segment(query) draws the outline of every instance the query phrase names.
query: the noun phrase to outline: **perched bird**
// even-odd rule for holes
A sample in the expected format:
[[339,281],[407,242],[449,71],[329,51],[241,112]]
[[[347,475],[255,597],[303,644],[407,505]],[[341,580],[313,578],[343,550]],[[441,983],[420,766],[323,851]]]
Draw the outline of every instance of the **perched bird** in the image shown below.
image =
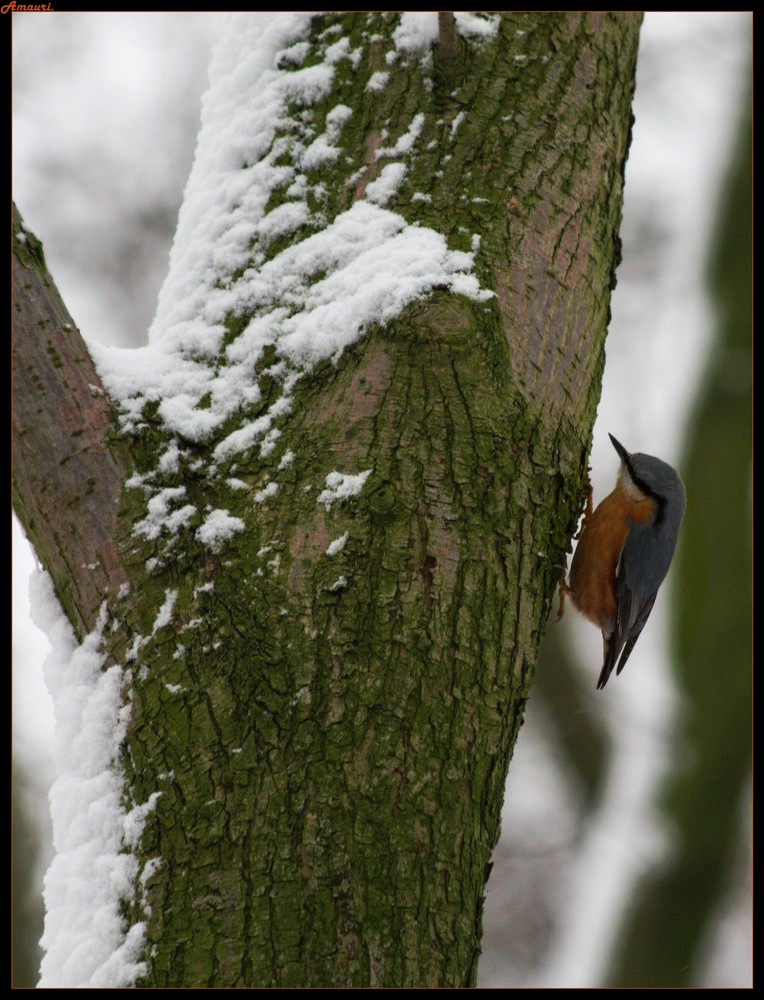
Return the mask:
[[640,453],[630,454],[613,436],[609,436],[622,461],[615,489],[592,513],[589,504],[571,566],[569,584],[561,586],[561,597],[567,594],[581,613],[601,629],[604,643],[604,662],[596,688],[603,689],[617,662],[617,675],[623,669],[654,605],[658,590],[670,567],[686,505],[685,488],[676,470],[658,458]]

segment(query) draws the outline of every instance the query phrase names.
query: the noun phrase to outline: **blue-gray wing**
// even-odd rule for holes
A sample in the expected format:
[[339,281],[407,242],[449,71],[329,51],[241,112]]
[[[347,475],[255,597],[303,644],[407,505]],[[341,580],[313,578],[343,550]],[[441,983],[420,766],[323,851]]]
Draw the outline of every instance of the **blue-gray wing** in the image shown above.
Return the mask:
[[635,525],[629,533],[621,553],[616,571],[616,597],[618,609],[616,628],[609,645],[598,684],[598,689],[604,687],[617,662],[616,674],[620,674],[653,608],[658,590],[668,571],[673,555],[673,547],[668,551],[660,532],[652,525]]

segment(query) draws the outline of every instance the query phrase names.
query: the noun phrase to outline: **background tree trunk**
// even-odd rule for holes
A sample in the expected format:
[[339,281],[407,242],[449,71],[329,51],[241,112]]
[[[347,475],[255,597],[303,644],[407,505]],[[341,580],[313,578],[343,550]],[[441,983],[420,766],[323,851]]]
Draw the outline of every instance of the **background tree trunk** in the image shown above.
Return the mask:
[[743,120],[719,218],[718,246],[710,267],[717,308],[717,342],[695,412],[691,441],[683,468],[691,503],[683,530],[684,540],[680,553],[679,602],[676,643],[680,682],[691,703],[684,731],[678,734],[683,762],[666,789],[662,800],[678,842],[668,864],[645,882],[610,978],[613,987],[646,986],[683,989],[694,984],[697,966],[706,964],[706,941],[719,910],[719,898],[734,866],[741,866],[741,831],[750,821],[748,807],[751,776],[751,588],[750,508],[751,500],[751,369],[750,364],[752,245],[751,218],[751,122]]
[[[313,21],[311,48],[321,58],[335,23],[363,55],[359,73],[338,72],[336,87],[316,111],[318,123],[339,101],[353,108],[347,160],[366,161],[364,175],[342,160],[325,178],[328,220],[362,197],[384,164],[374,152],[424,114],[421,150],[389,208],[444,234],[451,249],[474,250],[473,235],[481,237],[475,272],[497,298],[480,304],[442,290],[371,331],[336,363],[321,364],[294,390],[294,413],[278,445],[295,458],[279,472],[279,493],[265,494],[275,466],[252,451],[214,476],[205,470],[216,441],[184,446],[183,458],[154,488],[183,488],[196,510],[225,509],[247,526],[215,553],[198,540],[196,519],[181,540],[135,534],[147,511],[140,476],[155,475],[158,456],[175,441],[152,409],[130,447],[134,474],[115,521],[86,480],[75,504],[55,465],[70,454],[51,431],[60,420],[55,405],[18,420],[17,455],[20,515],[80,636],[92,628],[102,599],[111,615],[110,655],[130,668],[131,721],[122,757],[131,805],[162,791],[138,849],[143,877],[130,912],[132,922],[149,916],[146,986],[468,986],[475,983],[484,884],[498,827],[506,768],[522,718],[540,637],[581,500],[590,430],[597,401],[617,242],[639,16],[628,14],[504,14],[496,39],[435,52],[433,73],[418,60],[384,61],[397,19],[382,15],[326,15]],[[16,374],[52,387],[44,399],[62,399],[79,370],[83,388],[98,384],[73,330],[65,333],[76,346],[62,364],[56,348],[67,320],[55,313],[48,326],[33,314],[16,331]],[[125,442],[113,435],[106,405],[95,422],[81,405],[66,437],[88,433],[88,452],[103,456],[105,495],[125,476]],[[16,226],[17,315],[29,315],[31,275],[50,280]],[[331,472],[370,473],[359,496],[330,505],[316,500]],[[109,525],[93,561],[79,552],[92,520]],[[264,411],[280,391],[262,372],[276,360],[269,355],[260,366],[263,398],[246,419]],[[372,71],[391,72],[385,91],[371,102],[365,86]],[[75,527],[63,534],[53,529],[64,503]],[[170,599],[174,612],[168,623],[158,613]],[[329,556],[329,543],[348,536],[343,547]]]

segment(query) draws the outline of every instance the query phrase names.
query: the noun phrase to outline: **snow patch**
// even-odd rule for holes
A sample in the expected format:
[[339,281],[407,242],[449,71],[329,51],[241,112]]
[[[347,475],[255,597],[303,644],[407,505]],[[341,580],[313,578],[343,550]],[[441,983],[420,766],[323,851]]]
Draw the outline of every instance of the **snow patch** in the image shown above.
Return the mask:
[[279,490],[279,485],[276,481],[271,481],[261,490],[254,495],[254,501],[260,504],[271,497],[276,495]]
[[220,551],[227,540],[237,533],[245,529],[245,524],[242,519],[230,515],[226,509],[216,509],[210,513],[202,524],[197,530],[195,537],[214,552]]
[[[455,20],[457,32],[465,39],[475,41],[487,41],[495,37],[498,32],[500,24],[500,16],[496,14],[478,14],[471,12],[455,12]],[[517,31],[518,36],[525,33]]]
[[333,556],[337,554],[344,549],[349,537],[349,533],[345,532],[343,535],[331,542],[326,550],[326,555]]
[[[401,15],[400,22],[393,35],[394,44],[399,52],[421,57],[430,54],[433,46],[437,44],[439,39],[438,17],[436,12],[407,12]],[[457,33],[469,41],[487,41],[497,34],[500,23],[500,15],[481,15],[471,12],[454,12]]]
[[376,180],[369,183],[366,190],[366,197],[370,201],[380,205],[386,204],[389,199],[395,195],[407,171],[406,166],[400,162],[386,165]]
[[152,629],[152,635],[156,633],[160,628],[168,626],[172,619],[172,614],[178,595],[178,590],[167,589],[165,592],[165,600],[154,622]]
[[[335,360],[373,324],[389,323],[411,302],[442,286],[478,300],[489,297],[472,273],[472,255],[450,250],[444,237],[382,208],[405,176],[406,163],[389,164],[367,190],[367,198],[329,222],[310,207],[309,195],[319,193],[303,172],[333,161],[339,135],[353,111],[340,103],[326,115],[325,131],[316,137],[311,107],[329,94],[338,62],[355,57],[345,37],[331,44],[318,65],[301,66],[314,47],[307,39],[309,16],[293,14],[233,18],[213,57],[210,89],[204,99],[199,143],[170,259],[170,272],[162,290],[148,348],[130,351],[93,345],[108,392],[120,403],[123,428],[129,432],[144,426],[144,406],[153,400],[166,430],[179,439],[196,443],[210,439],[234,415],[258,405],[262,397],[258,367],[266,349],[275,349],[281,395],[266,412],[231,431],[214,449],[215,462],[223,462],[259,443],[291,413],[291,392],[304,373],[323,360]],[[187,524],[194,508],[178,510],[169,526],[157,506],[178,496],[164,492],[152,502],[156,509],[137,529],[151,539]],[[420,113],[397,140],[379,154],[402,159],[411,154],[426,120]],[[438,23],[435,14],[403,14],[400,38],[416,25]],[[175,444],[166,452],[161,471],[174,472],[181,453]],[[295,242],[276,255],[267,257],[273,241],[287,236]],[[238,317],[248,317],[243,329],[233,336],[225,324]],[[272,437],[263,447],[263,458],[271,451]]]
[[50,793],[55,855],[45,878],[46,919],[42,942],[41,988],[113,988],[131,986],[146,969],[141,957],[145,947],[145,925],[142,921],[129,926],[122,912],[122,902],[135,900],[139,863],[130,849],[138,845],[147,813],[157,801],[154,794],[148,802],[124,814],[124,781],[120,763],[120,749],[128,724],[129,708],[124,703],[124,670],[115,664],[106,670],[102,636],[108,619],[103,605],[95,630],[78,646],[59,606],[48,574],[39,571],[30,582],[37,623],[47,631],[53,648],[45,664],[46,682],[54,700],[56,719],[54,762],[57,776]]
[[461,110],[455,117],[451,125],[451,129],[450,133],[452,138],[456,133],[463,122],[466,118],[466,112]]
[[151,540],[157,539],[163,531],[173,534],[188,523],[190,519],[196,512],[196,508],[192,505],[185,505],[178,510],[171,511],[172,504],[186,495],[186,487],[173,487],[160,490],[157,494],[148,501],[148,515],[133,527],[133,533]]
[[382,92],[386,87],[389,80],[390,72],[378,71],[371,75],[366,85],[365,89],[367,92],[376,93]]
[[181,452],[176,441],[172,441],[160,458],[159,463],[159,471],[167,475],[177,474],[180,469],[180,462]]
[[[379,158],[394,158],[366,188],[366,198],[331,220],[323,214],[326,191],[311,178],[312,171],[338,161],[340,136],[354,112],[341,102],[327,112],[320,132],[321,112],[313,107],[331,94],[338,66],[345,60],[357,67],[360,54],[345,36],[309,40],[310,16],[300,13],[232,17],[213,56],[195,162],[189,179],[165,282],[147,347],[135,351],[91,345],[106,388],[119,405],[122,429],[130,434],[157,420],[171,439],[154,470],[133,477],[130,484],[146,491],[147,515],[134,526],[134,533],[152,541],[196,527],[196,539],[216,550],[245,524],[225,511],[214,512],[197,528],[200,511],[186,501],[184,487],[159,485],[203,463],[186,445],[215,440],[210,471],[257,447],[261,461],[273,455],[292,413],[294,393],[300,380],[322,361],[338,362],[343,352],[374,326],[383,326],[437,288],[483,301],[494,294],[482,289],[473,271],[473,254],[450,249],[442,233],[410,222],[383,206],[399,191],[425,125],[425,115],[416,114],[404,133],[378,151]],[[396,36],[404,47],[436,20],[435,14],[403,14]],[[259,504],[274,496],[280,486],[273,478],[253,498]],[[241,480],[228,479],[230,489],[242,489]],[[163,557],[155,552],[152,565],[161,565]]]
[[322,504],[328,512],[334,503],[338,501],[343,502],[348,499],[359,494],[372,471],[371,469],[356,475],[343,474],[333,470],[325,479],[326,488],[318,495],[317,504]]
[[413,55],[422,55],[430,52],[432,46],[438,42],[438,18],[436,12],[408,12],[401,15],[400,23],[393,33],[393,40],[397,51]]
[[408,129],[395,143],[392,147],[383,147],[378,150],[376,156],[378,159],[382,157],[397,157],[409,154],[413,149],[415,143],[421,133],[425,121],[425,117],[422,113],[418,113],[413,119]]

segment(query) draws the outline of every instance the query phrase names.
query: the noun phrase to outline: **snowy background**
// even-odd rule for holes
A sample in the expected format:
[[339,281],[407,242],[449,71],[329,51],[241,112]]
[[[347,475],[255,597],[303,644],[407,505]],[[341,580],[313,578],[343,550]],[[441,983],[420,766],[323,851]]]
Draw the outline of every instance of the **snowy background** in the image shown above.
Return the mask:
[[[211,47],[220,21],[215,14],[72,14],[14,15],[14,196],[28,226],[44,241],[48,263],[68,306],[87,339],[124,347],[143,344],[156,309],[177,215],[192,158]],[[711,231],[745,93],[750,44],[750,16],[737,13],[647,14],[641,41],[633,143],[627,169],[623,264],[614,301],[607,365],[592,458],[595,499],[609,490],[618,463],[606,436],[612,431],[630,450],[645,450],[678,464],[685,421],[702,371],[714,321],[704,289]],[[670,837],[650,803],[665,772],[671,724],[681,707],[665,661],[665,605],[659,602],[640,643],[640,664],[630,665],[629,685],[611,685],[591,711],[602,712],[613,743],[606,791],[584,835],[572,847],[574,809],[560,762],[545,733],[543,713],[530,708],[511,769],[503,836],[541,856],[556,849],[566,861],[553,905],[564,915],[552,935],[540,933],[544,956],[521,970],[501,950],[502,927],[523,892],[507,895],[496,876],[489,885],[482,986],[593,987],[604,973],[620,916],[639,875],[663,855]],[[41,668],[49,643],[31,623],[27,594],[33,557],[14,524],[14,749],[30,808],[44,826],[54,725]],[[749,903],[744,881],[698,985],[750,986]],[[569,635],[585,672],[597,676],[601,649],[599,634],[568,616],[560,629]],[[553,838],[540,843],[539,830],[553,830]]]

